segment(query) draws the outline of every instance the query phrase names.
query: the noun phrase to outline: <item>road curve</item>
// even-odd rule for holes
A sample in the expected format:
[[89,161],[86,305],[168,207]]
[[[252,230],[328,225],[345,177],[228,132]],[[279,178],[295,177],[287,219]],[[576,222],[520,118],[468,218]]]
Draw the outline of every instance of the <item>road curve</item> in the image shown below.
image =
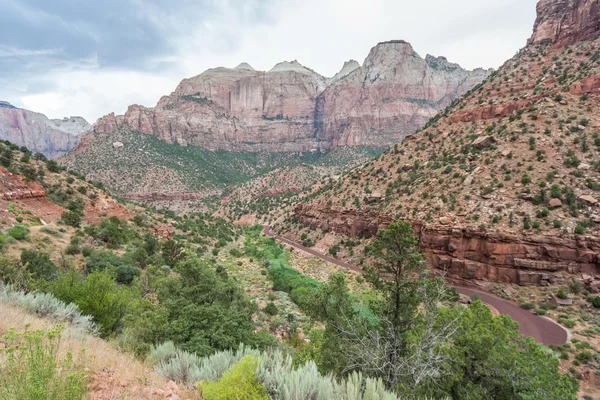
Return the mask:
[[[476,295],[485,303],[495,308],[499,313],[508,315],[516,321],[519,325],[519,330],[522,335],[533,338],[540,343],[547,345],[557,345],[565,343],[568,339],[568,331],[560,325],[548,319],[535,315],[529,311],[522,309],[517,305],[492,294],[469,288],[459,287],[454,287],[458,292],[464,295],[471,296]],[[269,226],[264,226],[264,234],[288,245],[306,252],[325,261],[332,263],[340,267],[360,273],[364,272],[360,267],[347,263],[333,257],[304,246],[287,238],[276,235],[271,231]]]

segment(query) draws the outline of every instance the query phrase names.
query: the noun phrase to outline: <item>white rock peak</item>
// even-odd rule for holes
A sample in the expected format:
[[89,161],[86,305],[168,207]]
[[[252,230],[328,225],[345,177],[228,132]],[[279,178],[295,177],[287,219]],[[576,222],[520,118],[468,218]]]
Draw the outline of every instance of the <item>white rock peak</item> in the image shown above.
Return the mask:
[[242,62],[237,66],[233,69],[240,70],[246,70],[255,71],[255,70],[252,66],[245,62]]
[[280,72],[291,71],[308,74],[314,74],[314,72],[300,64],[297,60],[294,60],[290,62],[287,61],[281,62],[275,65],[269,72]]
[[329,85],[347,76],[353,72],[361,67],[361,65],[355,60],[349,60],[344,63],[344,64],[341,70],[337,73],[331,78],[327,80],[327,85]]

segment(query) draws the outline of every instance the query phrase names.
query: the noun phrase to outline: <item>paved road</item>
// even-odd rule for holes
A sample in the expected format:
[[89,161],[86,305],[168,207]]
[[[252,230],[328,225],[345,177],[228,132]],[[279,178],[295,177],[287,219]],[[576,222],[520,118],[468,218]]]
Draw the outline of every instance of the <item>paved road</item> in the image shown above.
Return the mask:
[[[491,294],[473,289],[460,287],[455,287],[459,293],[469,296],[477,295],[483,302],[495,308],[499,313],[508,315],[519,323],[519,330],[521,334],[528,337],[532,337],[537,341],[545,345],[558,344],[564,344],[568,339],[568,331],[560,325],[548,319],[537,316],[513,303]],[[276,235],[271,231],[269,226],[265,226],[264,234],[277,240],[293,247],[304,251],[314,256],[343,268],[362,273],[362,268],[342,261],[309,248],[305,247],[298,243],[286,238]]]

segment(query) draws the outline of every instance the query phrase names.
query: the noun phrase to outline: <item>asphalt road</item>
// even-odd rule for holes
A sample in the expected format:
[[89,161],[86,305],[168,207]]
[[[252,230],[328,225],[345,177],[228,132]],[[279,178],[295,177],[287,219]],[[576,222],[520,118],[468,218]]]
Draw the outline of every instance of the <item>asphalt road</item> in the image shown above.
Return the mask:
[[[492,294],[476,290],[469,288],[455,287],[458,292],[464,295],[471,296],[476,295],[485,303],[495,308],[498,312],[509,316],[519,323],[519,330],[521,334],[527,337],[532,337],[537,341],[545,345],[555,344],[556,345],[565,343],[568,339],[568,331],[560,325],[548,319],[535,315],[529,311],[522,309],[517,305]],[[306,252],[314,256],[343,268],[362,273],[362,268],[342,261],[309,248],[305,247],[298,243],[291,240],[274,234],[267,225],[265,227],[264,234],[288,245]]]

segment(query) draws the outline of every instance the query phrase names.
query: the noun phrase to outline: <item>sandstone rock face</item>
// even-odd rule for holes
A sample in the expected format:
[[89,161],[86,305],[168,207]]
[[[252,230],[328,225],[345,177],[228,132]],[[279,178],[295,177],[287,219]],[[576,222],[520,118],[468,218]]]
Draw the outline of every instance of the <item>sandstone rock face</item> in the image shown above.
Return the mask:
[[34,152],[40,152],[50,158],[55,158],[69,151],[78,145],[79,139],[78,135],[89,131],[90,126],[82,117],[72,117],[61,120],[49,120],[45,115],[31,111],[17,108],[4,101],[0,105],[0,139],[8,140],[19,146],[25,146]]
[[154,135],[166,142],[223,150],[296,152],[331,149],[342,146],[362,146],[383,147],[397,142],[423,125],[428,119],[488,76],[490,71],[479,70],[467,71],[441,57],[428,56],[423,60],[406,41],[394,41],[380,44],[373,48],[362,66],[351,59],[333,78],[327,79],[296,61],[279,63],[268,72],[257,71],[244,62],[234,69],[214,68],[192,78],[183,80],[172,94],[162,97],[154,109],[132,104],[124,116],[107,115],[99,120],[94,127],[94,134],[109,133],[121,128]]
[[429,55],[423,60],[414,50],[411,45],[403,41],[392,41],[379,44],[371,50],[362,67],[354,70],[347,76],[335,82],[319,96],[316,112],[317,135],[324,140],[331,140],[332,147],[345,146],[367,146],[382,147],[391,145],[401,140],[404,136],[417,130],[439,111],[473,87],[487,78],[491,71],[482,70],[466,71],[442,57],[437,58]]
[[25,182],[21,177],[10,172],[6,169],[2,167],[0,170],[0,199],[5,200],[16,200],[36,198],[44,198],[46,194],[46,191],[40,183],[36,181]]
[[532,42],[537,43],[547,41],[560,45],[567,45],[583,39],[590,39],[596,37],[600,32],[600,0],[541,0],[537,5],[537,17],[534,28],[534,33],[531,39]]
[[[411,220],[415,232],[420,238],[421,251],[426,255],[433,267],[446,273],[448,278],[458,281],[478,280],[525,285],[557,284],[563,281],[566,274],[596,274],[600,266],[600,238],[575,236],[569,237],[558,237],[539,235],[521,235],[498,232],[483,232],[468,228],[460,228],[439,224],[430,224],[416,220]],[[299,204],[295,210],[295,218],[304,225],[353,237],[361,236],[367,238],[376,236],[380,229],[385,229],[394,219],[387,215],[376,212],[347,209],[322,205],[313,205]]]

